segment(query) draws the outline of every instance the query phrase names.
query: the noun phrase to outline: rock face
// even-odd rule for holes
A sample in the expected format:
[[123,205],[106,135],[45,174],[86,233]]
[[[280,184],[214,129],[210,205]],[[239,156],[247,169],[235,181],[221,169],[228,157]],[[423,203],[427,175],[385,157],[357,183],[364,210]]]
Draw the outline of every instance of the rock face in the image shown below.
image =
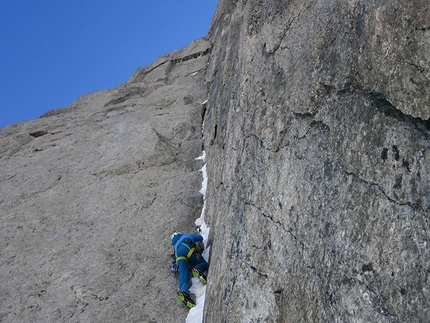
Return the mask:
[[[194,220],[200,216],[202,201],[199,191],[202,183],[201,162],[194,160],[202,154],[202,103],[206,98],[205,72],[211,44],[204,40],[197,40],[184,49],[159,58],[154,64],[138,70],[129,81],[113,90],[88,94],[67,108],[51,111],[34,121],[9,126],[0,130],[0,242],[0,322],[184,322],[187,312],[176,300],[177,283],[175,277],[170,274],[171,232],[194,230]],[[172,304],[172,309],[166,312],[166,303]]]
[[154,64],[138,70],[127,83],[112,90],[89,94],[66,108],[49,112],[41,119],[0,129],[0,262],[0,322],[185,322],[186,310],[175,300],[176,280],[169,272],[170,234],[174,231],[190,231],[202,208],[200,163],[195,160],[205,148],[209,183],[206,192],[206,221],[211,229],[211,254],[204,322],[430,322],[430,253],[429,249],[430,179],[430,11],[427,0],[414,0],[400,4],[395,0],[373,1],[220,0],[207,40],[196,41],[187,48],[159,58]]
[[211,260],[205,316],[206,322],[430,322],[430,253],[429,249],[430,179],[430,64],[430,11],[427,1],[416,0],[401,4],[394,0],[302,1],[221,0],[209,34],[213,47],[207,74],[209,93],[204,122],[204,142],[208,162],[207,221],[212,234]]

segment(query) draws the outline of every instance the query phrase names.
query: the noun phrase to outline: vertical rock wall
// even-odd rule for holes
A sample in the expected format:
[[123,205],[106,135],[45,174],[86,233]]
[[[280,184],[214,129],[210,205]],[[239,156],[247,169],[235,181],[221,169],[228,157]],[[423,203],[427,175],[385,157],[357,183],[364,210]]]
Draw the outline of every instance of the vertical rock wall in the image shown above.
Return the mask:
[[221,0],[209,35],[214,45],[207,74],[209,98],[204,124],[209,183],[207,194],[207,219],[212,235],[211,263],[205,322],[430,322],[430,253],[429,249],[430,177],[430,66],[430,13],[427,1],[417,0],[401,3],[393,0],[369,1]]
[[195,219],[200,216],[202,204],[200,162],[194,159],[202,154],[202,103],[206,98],[205,72],[211,44],[204,40],[198,40],[182,50],[161,57],[153,64],[137,71],[128,82],[112,90],[88,94],[66,108],[49,112],[39,119],[6,127],[0,130],[0,322],[184,322],[188,311],[176,300],[177,280],[170,272],[171,234],[175,231],[193,231]]
[[[171,231],[190,231],[201,210],[199,162],[193,159],[202,153],[201,124],[204,113],[204,148],[207,153],[208,184],[206,221],[211,227],[211,257],[205,322],[430,322],[430,258],[429,245],[430,177],[430,99],[429,94],[430,12],[426,0],[398,1],[220,0],[207,41],[200,40],[179,51],[161,57],[152,65],[139,69],[128,82],[112,90],[88,94],[69,107],[47,113],[44,118],[0,129],[0,322],[184,322],[187,310],[175,301],[176,279],[168,271]],[[206,109],[201,103],[208,99]]]

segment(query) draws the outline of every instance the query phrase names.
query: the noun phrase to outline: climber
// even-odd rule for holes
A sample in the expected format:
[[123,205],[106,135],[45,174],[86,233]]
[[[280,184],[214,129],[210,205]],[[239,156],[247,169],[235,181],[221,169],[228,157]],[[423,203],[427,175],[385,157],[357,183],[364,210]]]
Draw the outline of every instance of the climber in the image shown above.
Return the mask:
[[[190,282],[191,278],[190,273],[195,277],[197,277],[202,284],[205,285],[207,281],[206,275],[204,274],[208,268],[208,263],[203,259],[202,255],[195,251],[199,250],[199,245],[202,245],[203,238],[201,235],[193,234],[183,234],[176,231],[172,236],[171,240],[174,247],[174,261],[179,272],[179,291],[177,295],[178,299],[188,307],[191,308],[195,306],[195,302],[191,298],[189,294]],[[200,247],[202,251],[203,247]]]

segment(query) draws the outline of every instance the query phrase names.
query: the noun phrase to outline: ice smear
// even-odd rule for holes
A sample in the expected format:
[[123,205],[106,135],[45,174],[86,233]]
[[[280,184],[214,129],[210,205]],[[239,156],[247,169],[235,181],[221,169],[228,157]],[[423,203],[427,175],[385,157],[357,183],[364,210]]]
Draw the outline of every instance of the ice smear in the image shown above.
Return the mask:
[[[186,323],[202,323],[203,321],[204,306],[205,300],[206,287],[201,284],[197,278],[192,278],[192,285],[190,289],[190,292],[195,295],[196,301],[196,306],[190,310],[188,315],[186,319]],[[207,180],[206,163],[201,170],[203,178],[202,187],[200,192],[203,196],[203,206],[202,210],[201,215],[195,222],[196,226],[200,226],[201,234],[202,235],[205,248],[203,255],[204,259],[208,262],[210,249],[207,245],[208,238],[210,229],[206,224],[204,220],[204,216],[206,208],[206,202],[205,197],[208,179]],[[205,162],[205,152],[204,150],[202,156],[195,159],[199,160],[203,160]]]

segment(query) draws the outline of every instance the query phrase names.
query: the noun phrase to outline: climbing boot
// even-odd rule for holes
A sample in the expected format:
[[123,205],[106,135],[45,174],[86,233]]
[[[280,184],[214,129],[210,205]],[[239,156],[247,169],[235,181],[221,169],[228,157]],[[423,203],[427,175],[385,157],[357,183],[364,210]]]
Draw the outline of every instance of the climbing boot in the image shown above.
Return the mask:
[[177,298],[182,302],[189,308],[191,308],[195,307],[196,304],[195,303],[191,298],[188,293],[182,292],[178,292]]
[[204,285],[208,284],[207,283],[207,279],[206,275],[204,275],[202,271],[196,268],[193,268],[192,271],[193,276],[199,279],[200,282]]

